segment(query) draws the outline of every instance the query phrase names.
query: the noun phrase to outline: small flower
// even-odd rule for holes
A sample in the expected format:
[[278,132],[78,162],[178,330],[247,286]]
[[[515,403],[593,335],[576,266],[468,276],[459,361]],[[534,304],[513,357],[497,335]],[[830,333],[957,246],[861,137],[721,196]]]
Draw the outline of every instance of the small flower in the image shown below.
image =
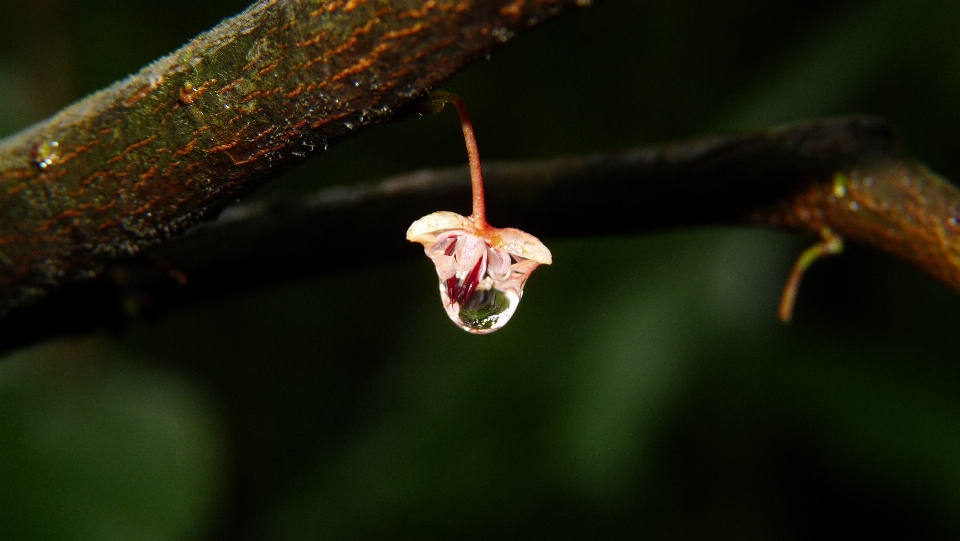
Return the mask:
[[479,154],[472,125],[461,97],[441,91],[431,94],[424,105],[431,112],[439,112],[446,103],[454,103],[460,118],[470,165],[473,206],[473,212],[469,218],[452,212],[442,211],[427,215],[414,222],[407,231],[406,237],[408,241],[422,243],[427,256],[434,262],[440,282],[439,287],[444,308],[452,321],[466,331],[476,334],[490,333],[504,326],[514,313],[522,296],[525,282],[539,264],[552,264],[551,252],[535,237],[517,229],[492,227],[486,222],[484,190]]
[[445,310],[452,321],[466,331],[477,334],[493,332],[506,324],[513,314],[522,296],[525,282],[538,265],[552,263],[551,253],[537,238],[522,231],[510,228],[500,229],[489,226],[477,230],[472,219],[452,212],[441,211],[423,217],[412,224],[407,232],[406,240],[421,243],[427,256],[434,262],[440,282],[440,294]]

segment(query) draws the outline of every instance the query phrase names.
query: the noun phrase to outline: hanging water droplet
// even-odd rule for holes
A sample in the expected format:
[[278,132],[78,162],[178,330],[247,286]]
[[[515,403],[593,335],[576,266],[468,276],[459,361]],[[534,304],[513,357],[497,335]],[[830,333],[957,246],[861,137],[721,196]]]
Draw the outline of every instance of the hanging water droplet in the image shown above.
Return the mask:
[[[458,256],[462,251],[456,248],[461,237],[451,244],[437,243],[431,251],[440,280],[439,288],[442,303],[449,318],[462,329],[473,334],[487,334],[495,331],[507,324],[516,310],[522,296],[524,284],[537,263],[520,259],[512,265],[510,255],[501,254],[506,260],[496,261],[501,257],[496,254],[498,250],[486,245],[486,252],[477,264],[472,266],[472,272],[461,272],[471,266],[468,261],[464,267]],[[458,270],[462,271],[451,277],[449,272]]]
[[451,212],[442,211],[424,217],[412,224],[407,233],[408,240],[422,244],[426,255],[434,262],[438,278],[441,300],[448,317],[463,330],[476,334],[486,334],[498,330],[508,322],[516,310],[523,293],[524,286],[531,273],[541,264],[549,264],[553,261],[548,249],[536,238],[519,230],[489,228],[495,232],[488,237],[478,235],[470,219]]

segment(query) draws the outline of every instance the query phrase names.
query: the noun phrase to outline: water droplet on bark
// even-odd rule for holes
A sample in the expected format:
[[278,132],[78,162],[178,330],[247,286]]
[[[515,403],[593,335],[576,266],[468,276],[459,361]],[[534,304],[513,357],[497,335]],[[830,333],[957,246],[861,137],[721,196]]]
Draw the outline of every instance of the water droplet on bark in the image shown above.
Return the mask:
[[58,161],[59,157],[59,143],[56,141],[45,141],[35,146],[33,150],[33,162],[41,169],[45,169]]

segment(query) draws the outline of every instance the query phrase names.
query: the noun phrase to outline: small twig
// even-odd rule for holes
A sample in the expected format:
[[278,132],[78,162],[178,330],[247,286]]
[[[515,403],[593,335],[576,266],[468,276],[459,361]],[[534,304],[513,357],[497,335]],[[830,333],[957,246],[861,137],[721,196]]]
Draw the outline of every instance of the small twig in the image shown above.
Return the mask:
[[791,323],[796,299],[801,281],[806,270],[817,260],[827,256],[841,253],[843,249],[843,240],[826,227],[821,233],[822,240],[804,251],[795,262],[783,291],[778,310],[778,317],[784,323]]

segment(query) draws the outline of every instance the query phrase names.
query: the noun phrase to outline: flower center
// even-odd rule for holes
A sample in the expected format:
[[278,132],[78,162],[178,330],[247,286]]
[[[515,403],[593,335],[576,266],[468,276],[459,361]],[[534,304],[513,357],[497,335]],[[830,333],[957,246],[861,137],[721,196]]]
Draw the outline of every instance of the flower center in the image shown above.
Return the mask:
[[470,300],[487,271],[487,251],[491,248],[484,240],[472,235],[453,235],[437,244],[443,247],[443,254],[454,259],[454,274],[446,279],[447,295],[451,303],[456,303],[462,306]]
[[452,302],[456,302],[462,306],[469,300],[474,293],[482,277],[484,264],[484,258],[480,258],[462,280],[457,276],[451,277],[447,281],[448,296]]

